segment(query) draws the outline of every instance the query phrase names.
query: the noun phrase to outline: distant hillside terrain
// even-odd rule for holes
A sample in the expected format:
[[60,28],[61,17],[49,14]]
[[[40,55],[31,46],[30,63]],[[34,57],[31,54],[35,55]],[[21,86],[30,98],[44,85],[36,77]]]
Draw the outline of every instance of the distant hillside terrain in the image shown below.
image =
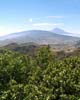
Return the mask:
[[80,40],[80,38],[66,35],[63,35],[63,33],[61,34],[48,31],[38,30],[31,30],[29,31],[19,32],[10,34],[2,37],[0,37],[0,46],[4,46],[9,44],[12,43],[16,43],[21,44],[31,42],[33,42],[40,45],[47,45],[50,44],[48,45],[52,44],[50,45],[57,44],[62,44],[66,45],[67,44],[72,44],[70,45],[76,44],[76,42]]
[[14,43],[9,44],[0,48],[1,53],[4,49],[5,49],[18,52],[23,54],[34,55],[34,53],[42,46],[40,46],[36,44],[31,42],[31,43],[20,44]]

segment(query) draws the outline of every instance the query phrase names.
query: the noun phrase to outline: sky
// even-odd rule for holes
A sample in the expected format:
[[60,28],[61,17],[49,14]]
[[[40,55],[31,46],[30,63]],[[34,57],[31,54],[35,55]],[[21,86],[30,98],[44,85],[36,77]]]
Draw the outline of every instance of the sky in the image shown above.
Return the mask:
[[0,36],[5,35],[11,33],[23,31],[30,30],[52,30],[57,27],[58,28],[64,29],[66,31],[73,33],[72,35],[75,35],[80,36],[80,0],[0,0]]

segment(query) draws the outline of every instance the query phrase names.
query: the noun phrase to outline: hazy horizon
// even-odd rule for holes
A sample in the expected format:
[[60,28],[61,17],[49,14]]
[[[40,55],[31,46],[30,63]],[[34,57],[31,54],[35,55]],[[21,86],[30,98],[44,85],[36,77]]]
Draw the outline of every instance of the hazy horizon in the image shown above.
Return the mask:
[[58,28],[62,29],[69,32],[73,33],[72,35],[80,36],[80,27],[79,29],[80,23],[80,19],[79,21],[80,15],[80,1],[78,0],[66,0],[68,1],[62,0],[54,0],[56,1],[50,0],[11,0],[2,0],[4,1],[0,1],[0,19],[0,36],[5,35],[11,33],[23,31],[32,30],[51,30],[57,27]]

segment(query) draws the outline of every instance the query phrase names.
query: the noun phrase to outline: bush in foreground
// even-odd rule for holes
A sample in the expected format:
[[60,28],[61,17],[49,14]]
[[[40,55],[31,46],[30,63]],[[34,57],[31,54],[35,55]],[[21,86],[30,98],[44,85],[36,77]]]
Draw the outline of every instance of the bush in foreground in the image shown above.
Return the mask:
[[4,52],[0,54],[0,100],[80,100],[80,58],[75,56],[76,57],[71,57],[65,58],[62,60],[56,60],[51,51],[46,47],[44,47],[39,50],[34,58],[29,56],[9,51],[4,51]]

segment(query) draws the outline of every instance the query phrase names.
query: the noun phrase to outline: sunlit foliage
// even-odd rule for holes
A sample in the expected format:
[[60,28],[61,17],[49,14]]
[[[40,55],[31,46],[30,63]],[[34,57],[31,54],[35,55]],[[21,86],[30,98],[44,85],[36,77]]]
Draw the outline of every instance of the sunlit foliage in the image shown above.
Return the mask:
[[76,56],[75,57],[71,57],[65,58],[61,60],[57,60],[54,55],[49,49],[48,47],[43,47],[37,52],[35,57],[32,57],[14,52],[8,51],[9,50],[4,50],[0,55],[0,100],[80,100],[80,58]]

